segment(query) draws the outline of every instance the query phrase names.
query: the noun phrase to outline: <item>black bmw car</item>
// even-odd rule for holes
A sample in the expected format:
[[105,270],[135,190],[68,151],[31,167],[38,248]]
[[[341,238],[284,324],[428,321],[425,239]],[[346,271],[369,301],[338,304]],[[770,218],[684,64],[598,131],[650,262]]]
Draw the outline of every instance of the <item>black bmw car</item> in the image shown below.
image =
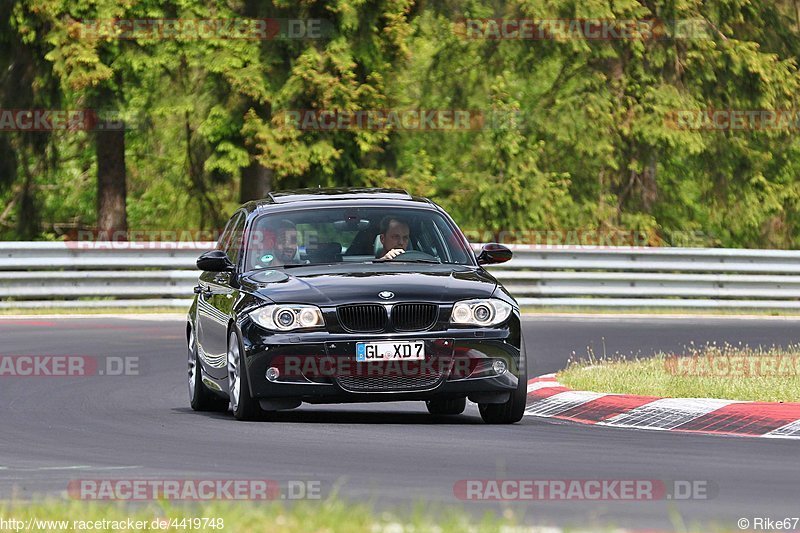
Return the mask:
[[522,419],[526,397],[526,360],[518,304],[482,265],[510,260],[512,251],[498,244],[485,245],[476,257],[464,235],[444,210],[429,200],[399,190],[377,189],[307,189],[272,193],[263,200],[245,203],[229,220],[215,250],[204,253],[196,263],[202,272],[187,322],[189,395],[193,410],[232,410],[237,420],[269,419],[269,413],[309,403],[424,401],[431,414],[454,415],[464,412],[467,398],[478,404],[482,419],[489,423],[513,423]]

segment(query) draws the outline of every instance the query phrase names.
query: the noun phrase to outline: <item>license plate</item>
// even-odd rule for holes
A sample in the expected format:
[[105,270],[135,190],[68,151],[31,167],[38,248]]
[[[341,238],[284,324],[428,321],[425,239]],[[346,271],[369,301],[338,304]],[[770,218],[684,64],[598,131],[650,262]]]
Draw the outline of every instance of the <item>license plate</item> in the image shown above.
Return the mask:
[[412,341],[410,342],[398,342],[366,343],[362,342],[356,343],[356,361],[361,362],[391,360],[425,360],[424,341]]

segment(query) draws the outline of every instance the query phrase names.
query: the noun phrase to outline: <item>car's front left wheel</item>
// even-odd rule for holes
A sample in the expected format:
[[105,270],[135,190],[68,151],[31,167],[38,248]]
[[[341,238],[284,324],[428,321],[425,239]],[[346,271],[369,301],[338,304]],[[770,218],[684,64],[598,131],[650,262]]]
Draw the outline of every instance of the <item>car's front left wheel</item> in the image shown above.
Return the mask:
[[506,402],[499,404],[479,404],[479,410],[481,417],[485,423],[492,424],[512,424],[518,422],[523,418],[527,400],[527,356],[523,339],[521,345],[517,388],[511,393],[510,397]]
[[251,396],[244,357],[244,351],[237,331],[231,331],[229,335],[227,357],[228,378],[230,405],[235,418],[239,420],[255,420],[263,417],[265,413],[261,408],[258,401]]
[[190,334],[188,356],[188,386],[191,408],[196,411],[203,411],[222,412],[226,411],[228,407],[228,403],[225,399],[218,396],[209,390],[202,381],[202,365],[198,357],[197,347],[193,334]]

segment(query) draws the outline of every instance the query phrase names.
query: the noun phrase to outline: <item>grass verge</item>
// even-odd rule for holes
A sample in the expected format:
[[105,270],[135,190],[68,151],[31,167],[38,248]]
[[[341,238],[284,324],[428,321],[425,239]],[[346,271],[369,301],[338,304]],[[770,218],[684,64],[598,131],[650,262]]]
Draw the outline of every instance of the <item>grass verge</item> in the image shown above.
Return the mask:
[[715,398],[747,401],[800,402],[800,344],[784,348],[752,349],[746,346],[716,345],[712,344],[699,348],[691,347],[684,355],[660,354],[652,358],[627,360],[617,357],[597,359],[590,354],[588,360],[573,361],[567,368],[556,375],[560,383],[575,390],[664,397],[697,398]]
[[[587,533],[618,532],[626,530],[609,524],[601,525],[557,527],[523,524],[522,516],[507,508],[500,517],[490,511],[479,516],[474,513],[466,513],[463,508],[435,506],[419,504],[405,512],[376,510],[367,504],[353,504],[334,497],[321,501],[299,501],[290,505],[279,503],[217,501],[189,504],[178,504],[167,501],[135,504],[54,499],[34,502],[14,501],[0,501],[0,531],[82,532],[89,531],[184,531],[202,531],[215,533],[262,532],[290,533],[311,531],[329,533],[420,533],[424,532],[439,533]],[[678,531],[712,533],[730,530],[716,522],[686,523],[675,508],[670,505],[669,518]]]
[[518,524],[513,517],[498,517],[489,512],[479,519],[456,510],[443,512],[433,516],[418,507],[402,515],[392,512],[376,511],[364,504],[354,505],[335,499],[316,502],[298,502],[289,506],[281,503],[229,502],[218,501],[199,504],[173,504],[169,502],[153,502],[142,505],[127,505],[119,503],[52,500],[32,503],[24,502],[0,502],[0,515],[6,522],[0,522],[0,531],[196,531],[219,532],[295,532],[306,531],[345,532],[371,532],[434,531],[442,533],[472,531],[498,532]]

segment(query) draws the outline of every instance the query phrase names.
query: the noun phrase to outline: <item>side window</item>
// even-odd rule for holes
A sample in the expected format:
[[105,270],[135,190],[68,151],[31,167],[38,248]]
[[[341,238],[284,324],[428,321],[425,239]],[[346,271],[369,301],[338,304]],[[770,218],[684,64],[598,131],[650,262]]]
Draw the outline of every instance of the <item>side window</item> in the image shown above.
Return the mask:
[[225,251],[232,263],[237,264],[239,261],[239,253],[241,249],[244,235],[244,228],[246,217],[243,212],[239,212],[231,225],[230,235],[226,243]]
[[217,250],[225,250],[230,239],[230,232],[232,229],[234,220],[237,214],[234,214],[228,221],[225,226],[218,239],[216,247]]

